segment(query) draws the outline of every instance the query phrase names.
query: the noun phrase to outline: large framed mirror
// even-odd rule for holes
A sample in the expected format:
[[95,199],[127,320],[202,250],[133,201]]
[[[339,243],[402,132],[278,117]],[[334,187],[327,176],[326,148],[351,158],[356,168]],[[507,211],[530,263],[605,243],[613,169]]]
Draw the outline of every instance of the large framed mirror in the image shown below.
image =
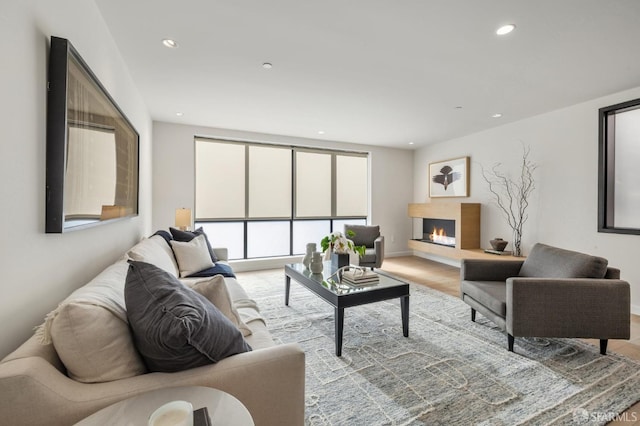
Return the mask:
[[640,98],[630,101],[606,107],[599,109],[599,152],[598,231],[603,232],[629,234],[640,234],[640,176],[640,110]]
[[58,233],[82,228],[118,219],[138,215],[139,134],[68,40],[51,36],[49,63],[48,107],[47,116],[46,233]]

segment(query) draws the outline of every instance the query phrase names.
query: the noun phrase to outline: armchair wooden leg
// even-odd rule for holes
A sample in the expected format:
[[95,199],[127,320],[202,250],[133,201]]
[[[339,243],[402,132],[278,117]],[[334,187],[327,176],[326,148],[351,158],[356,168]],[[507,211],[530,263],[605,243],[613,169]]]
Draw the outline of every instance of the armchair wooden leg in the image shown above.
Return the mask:
[[602,355],[606,355],[606,354],[608,339],[600,339],[600,354]]
[[474,322],[475,322],[476,316],[476,310],[472,308],[471,309],[471,321]]
[[508,339],[508,350],[511,352],[513,352],[514,344],[514,336],[510,334],[507,335]]

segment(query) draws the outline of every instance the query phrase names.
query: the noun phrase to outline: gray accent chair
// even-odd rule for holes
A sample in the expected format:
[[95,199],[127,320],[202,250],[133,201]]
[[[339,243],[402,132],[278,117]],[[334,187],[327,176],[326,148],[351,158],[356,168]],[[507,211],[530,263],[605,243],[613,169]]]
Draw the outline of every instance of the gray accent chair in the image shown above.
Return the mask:
[[360,258],[360,266],[371,267],[372,269],[381,267],[384,257],[384,236],[380,235],[380,226],[354,225],[345,224],[344,228],[344,232],[346,236],[348,231],[353,231],[355,236],[350,239],[358,246],[364,245],[366,249],[365,251],[365,255]]
[[522,260],[507,260],[463,259],[461,263],[461,299],[471,307],[471,320],[475,321],[477,311],[507,332],[509,351],[513,351],[514,337],[592,338],[600,340],[600,353],[605,355],[608,339],[630,339],[630,286],[628,282],[620,279],[620,270],[608,266],[607,259],[537,243],[533,248],[529,256]]

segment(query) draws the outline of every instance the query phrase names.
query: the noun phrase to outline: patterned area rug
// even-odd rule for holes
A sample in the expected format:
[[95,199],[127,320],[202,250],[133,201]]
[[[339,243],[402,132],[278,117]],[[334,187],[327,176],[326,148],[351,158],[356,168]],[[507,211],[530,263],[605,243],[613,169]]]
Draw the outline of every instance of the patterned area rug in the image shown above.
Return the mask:
[[333,308],[292,280],[290,306],[284,306],[284,273],[280,270],[238,273],[238,278],[252,298],[256,299],[276,342],[299,342],[306,354],[306,425],[501,425],[536,424],[578,425],[605,424],[640,399],[640,363],[612,353],[601,357],[598,349],[577,339],[515,339],[515,354],[507,351],[506,335],[479,314],[476,323],[470,322],[470,308],[458,299],[416,284],[411,285],[409,337],[403,338],[399,299],[345,309],[343,357],[335,357]]

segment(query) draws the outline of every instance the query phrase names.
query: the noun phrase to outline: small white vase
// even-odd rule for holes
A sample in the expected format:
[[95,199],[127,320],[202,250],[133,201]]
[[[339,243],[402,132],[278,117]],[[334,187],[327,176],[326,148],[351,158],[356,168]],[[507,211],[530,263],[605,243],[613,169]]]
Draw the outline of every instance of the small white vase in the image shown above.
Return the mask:
[[322,272],[323,270],[323,259],[321,253],[316,251],[317,252],[313,252],[313,253],[309,266],[310,271],[314,274],[318,274]]
[[306,253],[302,261],[302,262],[308,270],[309,269],[309,265],[312,257],[313,252],[317,251],[316,250],[316,243],[307,243],[306,246]]

